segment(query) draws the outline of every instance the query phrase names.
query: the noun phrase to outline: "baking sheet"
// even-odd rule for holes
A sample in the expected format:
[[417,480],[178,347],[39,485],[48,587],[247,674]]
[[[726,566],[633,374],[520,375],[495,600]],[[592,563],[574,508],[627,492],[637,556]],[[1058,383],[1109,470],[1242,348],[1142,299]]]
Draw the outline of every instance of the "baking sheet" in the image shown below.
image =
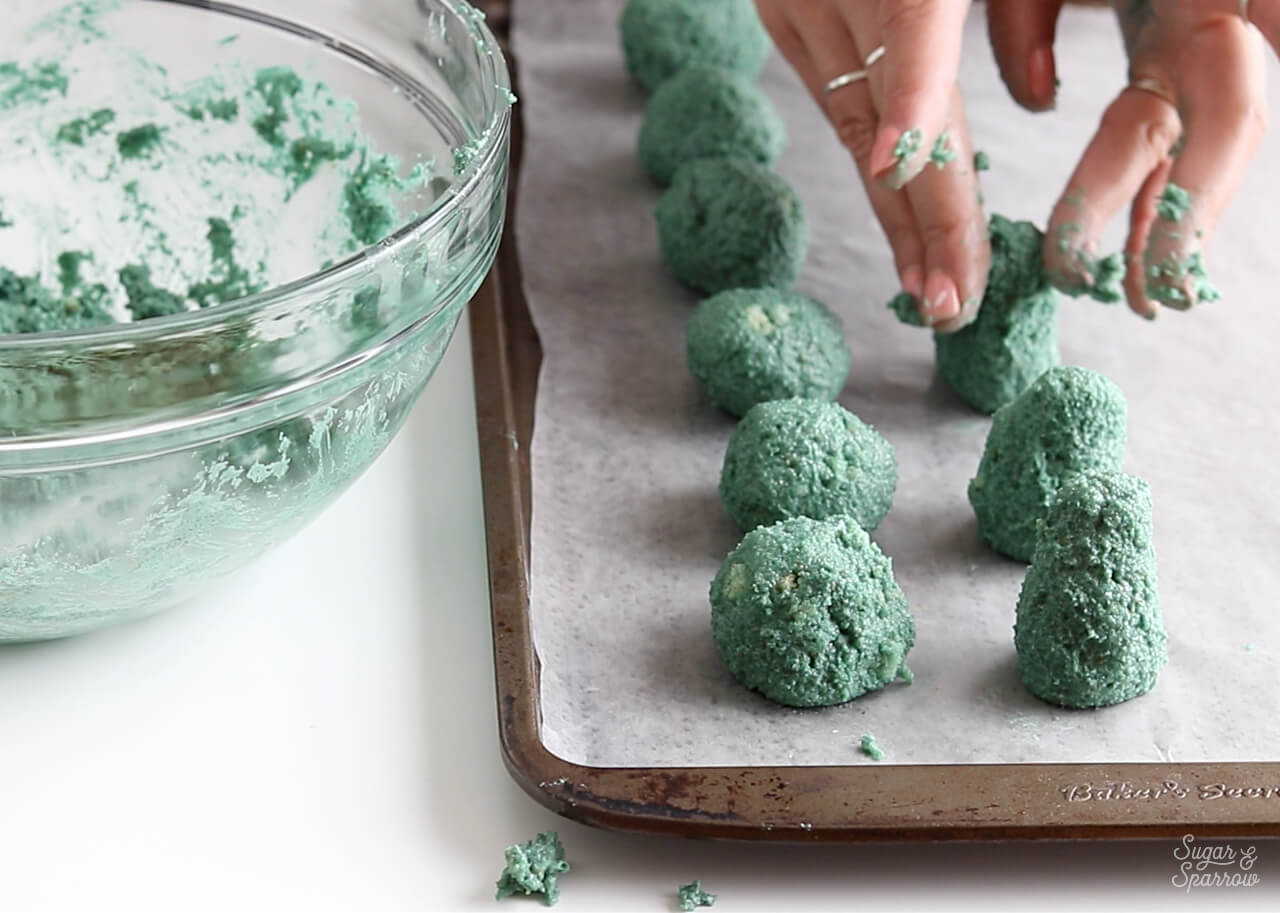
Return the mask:
[[[651,213],[659,193],[638,168],[633,150],[645,100],[623,72],[615,29],[622,2],[541,1],[517,7],[512,38],[522,63],[527,146],[517,227],[528,300],[544,349],[533,442],[531,616],[541,671],[543,735],[547,748],[569,761],[596,766],[685,766],[862,763],[858,739],[873,731],[893,763],[1269,760],[1280,740],[1269,696],[1280,671],[1276,660],[1280,471],[1274,458],[1280,427],[1273,415],[1277,315],[1267,293],[1278,268],[1265,228],[1280,197],[1280,179],[1265,167],[1280,150],[1269,138],[1219,230],[1209,261],[1225,302],[1146,324],[1121,308],[1066,301],[1061,320],[1063,361],[1099,369],[1122,385],[1130,401],[1129,469],[1152,483],[1170,664],[1149,696],[1103,711],[1069,713],[1030,698],[1016,679],[1011,626],[1023,568],[980,546],[965,496],[989,423],[935,384],[928,333],[898,325],[882,305],[895,289],[891,263],[851,167],[812,102],[780,58],[771,60],[761,83],[787,120],[792,142],[777,167],[807,203],[814,240],[798,288],[825,301],[844,318],[855,365],[840,401],[889,436],[899,455],[900,483],[893,509],[876,534],[915,610],[919,637],[909,659],[917,679],[833,709],[794,712],[737,687],[720,663],[710,636],[706,587],[739,535],[720,508],[716,491],[720,461],[734,421],[706,404],[684,367],[683,326],[695,296],[666,275],[660,264]],[[1059,32],[1061,94],[1056,114],[1036,117],[1015,108],[998,81],[978,9],[968,24],[962,74],[976,143],[993,157],[983,186],[992,211],[1042,222],[1126,68],[1109,13],[1068,8]]]

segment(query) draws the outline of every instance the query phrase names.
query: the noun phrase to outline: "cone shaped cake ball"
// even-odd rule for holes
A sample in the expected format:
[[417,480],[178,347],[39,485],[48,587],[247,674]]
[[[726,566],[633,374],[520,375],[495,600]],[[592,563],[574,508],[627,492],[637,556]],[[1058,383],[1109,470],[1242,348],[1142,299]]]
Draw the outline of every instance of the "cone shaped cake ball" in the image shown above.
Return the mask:
[[995,214],[990,219],[991,263],[987,287],[976,321],[957,332],[934,334],[937,373],[964,401],[984,412],[990,413],[1012,401],[1048,369],[1059,364],[1056,326],[1057,298],[1045,275],[1042,256],[1043,235],[1032,223],[1011,221]]
[[720,66],[755,77],[762,68],[771,48],[771,42],[759,19],[753,0],[629,0],[620,22],[621,42],[627,69],[642,87],[650,91],[685,68],[696,65]]
[[847,514],[864,529],[875,529],[890,508],[897,482],[897,466],[892,445],[874,429],[837,403],[810,399],[791,399],[761,403],[748,410],[729,441],[722,469],[719,490],[728,514],[744,531],[797,516],[821,519]]
[[851,518],[841,517],[826,521],[797,518],[749,532],[722,565],[710,588],[713,638],[728,669],[738,682],[777,702],[798,708],[843,703],[898,679],[911,681],[904,659],[914,642],[915,625],[905,597],[894,578],[890,561]]
[[760,402],[797,397],[833,400],[844,386],[851,362],[840,320],[820,303],[794,292],[765,289],[738,289],[722,292],[701,302],[692,312],[686,334],[688,367],[715,404],[738,417]]
[[1100,707],[1125,701],[1150,691],[1167,660],[1166,639],[1158,598],[1156,557],[1153,545],[1150,490],[1145,481],[1114,471],[1073,475],[1060,489],[1040,527],[1033,558],[1018,600],[1015,634],[1019,676],[1029,691],[1047,702],[1074,708]]
[[660,184],[668,184],[681,164],[700,158],[740,158],[770,167],[781,153],[786,141],[785,127],[768,98],[747,75],[718,67],[698,66],[684,70],[666,82],[654,93],[647,106],[637,145],[638,159],[647,173]]
[[1105,376],[1081,367],[1060,367],[1049,370],[1020,397],[996,413],[977,473],[968,485],[968,497],[974,509],[981,537],[998,552],[1022,561],[1030,561],[1034,547],[1037,522],[1044,517],[1060,486],[1070,474],[1085,471],[1118,471],[1122,465],[1127,439],[1127,405],[1122,391]]
[[761,165],[740,159],[698,159],[681,166],[655,209],[662,258],[675,276],[687,285],[707,295],[728,289],[760,287],[787,288],[793,284],[806,255],[808,231],[803,205],[793,189],[784,180]]

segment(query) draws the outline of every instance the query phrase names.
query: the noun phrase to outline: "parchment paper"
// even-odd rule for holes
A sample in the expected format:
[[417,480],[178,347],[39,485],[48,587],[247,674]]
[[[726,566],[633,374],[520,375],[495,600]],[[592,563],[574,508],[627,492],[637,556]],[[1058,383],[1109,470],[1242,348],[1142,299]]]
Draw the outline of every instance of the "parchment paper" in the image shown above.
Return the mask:
[[[518,4],[515,28],[527,137],[518,232],[528,297],[545,352],[533,440],[532,607],[547,747],[568,760],[602,766],[860,763],[859,738],[873,731],[893,763],[1275,760],[1280,751],[1276,711],[1280,520],[1280,428],[1275,415],[1280,356],[1274,212],[1280,207],[1280,137],[1272,133],[1219,230],[1208,261],[1225,301],[1147,324],[1123,308],[1064,300],[1061,319],[1063,361],[1099,369],[1123,386],[1130,403],[1129,469],[1151,483],[1170,662],[1152,694],[1102,711],[1069,712],[1044,705],[1017,681],[1011,627],[1024,568],[981,547],[965,493],[990,424],[934,382],[928,331],[900,326],[882,305],[896,289],[891,261],[850,163],[791,70],[775,54],[760,83],[786,119],[792,141],[777,168],[807,204],[814,239],[798,288],[826,302],[845,320],[854,366],[840,402],[882,431],[897,447],[901,478],[893,509],[874,537],[889,556],[916,615],[919,638],[909,657],[916,679],[836,708],[809,712],[783,709],[734,684],[718,657],[709,630],[708,582],[740,536],[720,507],[715,486],[733,420],[708,405],[684,366],[684,321],[697,298],[668,276],[660,262],[651,212],[659,194],[637,166],[633,150],[645,99],[624,73],[615,29],[622,1],[540,0]],[[984,184],[990,210],[1043,224],[1107,102],[1122,85],[1126,62],[1109,12],[1068,8],[1058,36],[1062,88],[1057,112],[1033,116],[1016,107],[998,81],[979,5],[968,24],[961,78],[977,145],[992,156]],[[1105,249],[1119,248],[1119,219]],[[1273,96],[1280,83],[1274,63],[1269,74]]]

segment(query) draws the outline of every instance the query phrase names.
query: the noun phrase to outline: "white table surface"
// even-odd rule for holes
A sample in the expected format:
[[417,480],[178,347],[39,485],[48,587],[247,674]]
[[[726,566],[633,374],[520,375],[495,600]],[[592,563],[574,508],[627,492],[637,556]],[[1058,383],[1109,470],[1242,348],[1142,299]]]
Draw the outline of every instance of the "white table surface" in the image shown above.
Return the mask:
[[1274,909],[1280,897],[1280,843],[1260,846],[1258,888],[1184,893],[1172,887],[1174,842],[1115,845],[781,846],[721,844],[600,832],[558,818],[521,793],[502,767],[497,739],[483,530],[466,321],[402,434],[363,479],[309,529],[215,596],[155,618],[82,638],[0,650],[0,909],[177,910],[433,910],[542,909],[534,900],[492,901],[504,845],[558,828],[574,869],[563,877],[559,910],[675,910],[674,887],[695,877],[721,896],[716,910],[980,909],[1101,908]]

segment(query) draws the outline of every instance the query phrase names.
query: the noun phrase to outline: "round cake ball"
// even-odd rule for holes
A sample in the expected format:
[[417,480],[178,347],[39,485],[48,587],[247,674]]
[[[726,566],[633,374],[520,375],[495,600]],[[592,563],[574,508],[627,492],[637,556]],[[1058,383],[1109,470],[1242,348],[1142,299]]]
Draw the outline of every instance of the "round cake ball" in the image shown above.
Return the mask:
[[834,402],[798,398],[761,403],[749,409],[732,436],[726,452],[719,487],[721,498],[731,518],[744,530],[799,516],[821,519],[846,514],[866,530],[875,529],[890,508],[897,481],[897,469],[893,446],[870,426]]
[[656,209],[660,248],[664,261],[680,281],[708,295],[731,288],[763,287],[786,288],[792,285],[804,260],[808,234],[803,205],[790,185],[762,165],[739,159],[697,159],[680,167]]
[[1015,634],[1019,676],[1029,691],[1050,703],[1077,708],[1108,706],[1149,692],[1167,661],[1166,637],[1158,597],[1156,557],[1153,544],[1150,489],[1143,480],[1117,472],[1074,474],[1062,485],[1039,527],[1033,559],[1019,596]]
[[849,372],[850,356],[839,319],[817,301],[793,292],[764,289],[738,289],[722,292],[699,303],[687,324],[687,353],[689,369],[716,405],[739,417],[757,403],[796,397],[832,400],[840,393]]
[[894,578],[890,561],[851,518],[839,517],[824,521],[796,518],[750,532],[726,558],[710,587],[713,637],[726,666],[739,683],[787,706],[812,707],[843,703],[900,678],[909,682],[912,676],[904,661],[915,640],[915,625],[905,597]]
[[1127,441],[1127,404],[1122,390],[1108,378],[1083,367],[1056,367],[1045,372],[1027,391],[995,414],[976,475],[969,483],[968,496],[975,513],[980,536],[998,552],[1021,561],[1031,561],[1038,521],[1043,519],[1060,486],[1074,473],[1101,470],[1118,471],[1122,465]]
[[641,165],[652,178],[662,184],[669,183],[678,167],[686,162],[701,158],[741,158],[767,166],[772,165],[786,144],[785,127],[767,97],[758,89],[749,76],[719,67],[695,66],[682,71],[660,86],[649,101],[639,135],[637,153]]
[[970,325],[954,333],[934,334],[937,373],[962,399],[983,412],[991,413],[1014,400],[1048,369],[1060,364],[1056,331],[1057,296],[1046,278],[1042,259],[1043,234],[1030,222],[1014,222],[996,214],[990,219],[991,263],[987,287],[976,319]]
[[627,69],[644,88],[651,91],[681,70],[694,65],[719,66],[754,77],[759,73],[769,53],[771,42],[758,17],[753,0],[630,0],[620,21],[621,41]]

